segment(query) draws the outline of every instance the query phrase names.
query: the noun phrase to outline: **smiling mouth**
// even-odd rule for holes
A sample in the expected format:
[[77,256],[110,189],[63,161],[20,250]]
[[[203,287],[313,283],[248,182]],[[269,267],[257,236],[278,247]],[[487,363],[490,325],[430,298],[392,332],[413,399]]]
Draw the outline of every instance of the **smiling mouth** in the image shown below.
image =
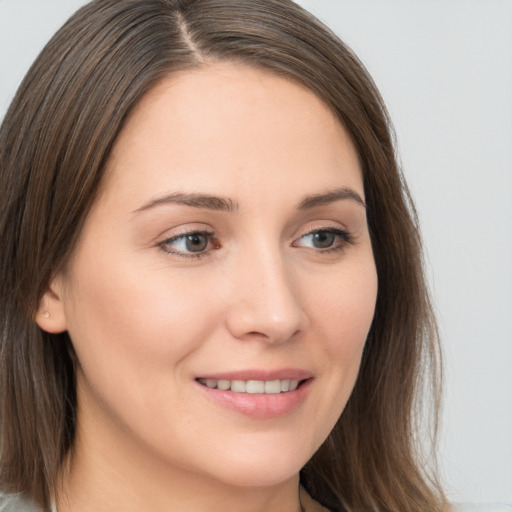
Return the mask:
[[302,381],[289,379],[279,379],[267,381],[259,380],[223,380],[200,378],[196,381],[211,389],[216,389],[224,391],[230,391],[236,393],[261,394],[276,394],[285,393],[296,390],[305,380]]

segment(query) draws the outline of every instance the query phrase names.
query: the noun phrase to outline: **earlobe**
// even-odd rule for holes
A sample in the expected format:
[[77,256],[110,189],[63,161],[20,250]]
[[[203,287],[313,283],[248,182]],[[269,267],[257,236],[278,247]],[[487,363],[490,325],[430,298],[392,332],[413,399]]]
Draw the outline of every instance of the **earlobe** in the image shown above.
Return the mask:
[[35,321],[40,328],[46,332],[55,334],[63,332],[67,330],[67,325],[64,304],[59,287],[54,281],[44,294],[40,302]]

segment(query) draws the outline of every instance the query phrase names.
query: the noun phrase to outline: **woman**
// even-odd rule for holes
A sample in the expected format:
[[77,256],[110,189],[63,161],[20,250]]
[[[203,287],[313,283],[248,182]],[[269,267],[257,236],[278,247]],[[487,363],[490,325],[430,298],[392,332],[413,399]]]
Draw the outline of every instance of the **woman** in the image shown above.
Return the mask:
[[420,243],[412,204],[395,160],[389,120],[377,90],[359,60],[331,32],[303,10],[288,0],[97,0],[78,11],[47,45],[25,78],[7,114],[0,133],[2,274],[2,449],[2,485],[6,506],[65,511],[106,510],[235,510],[239,511],[360,510],[417,511],[446,509],[445,498],[415,444],[418,397],[424,398],[423,377],[430,381],[434,411],[439,397],[437,337],[421,266]]

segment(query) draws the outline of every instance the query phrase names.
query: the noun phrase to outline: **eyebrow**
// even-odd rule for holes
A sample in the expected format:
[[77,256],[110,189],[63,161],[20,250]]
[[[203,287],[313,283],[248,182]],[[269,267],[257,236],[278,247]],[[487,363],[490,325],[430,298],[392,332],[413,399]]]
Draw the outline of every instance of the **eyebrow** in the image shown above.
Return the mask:
[[[161,205],[170,204],[180,204],[196,208],[233,213],[238,211],[239,207],[238,203],[229,198],[195,193],[173,193],[162,197],[154,199],[132,212],[137,214]],[[340,200],[352,200],[366,208],[366,205],[361,196],[354,190],[346,187],[343,187],[324,193],[307,196],[298,205],[298,210],[307,210],[327,205]]]
[[311,195],[302,200],[298,207],[299,210],[306,210],[330,204],[340,200],[352,200],[366,208],[366,204],[360,195],[354,190],[346,187],[342,187],[337,189],[320,194]]
[[139,213],[160,205],[175,203],[197,208],[211,210],[215,211],[234,212],[238,211],[238,204],[229,198],[193,193],[173,193],[150,201],[134,211],[135,214]]

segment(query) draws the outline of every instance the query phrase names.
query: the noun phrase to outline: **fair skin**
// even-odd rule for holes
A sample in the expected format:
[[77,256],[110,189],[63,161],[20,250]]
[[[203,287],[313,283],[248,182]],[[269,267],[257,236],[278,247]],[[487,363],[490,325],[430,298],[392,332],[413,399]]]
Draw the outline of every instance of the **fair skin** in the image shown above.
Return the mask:
[[[69,331],[77,356],[78,429],[74,449],[63,477],[63,490],[57,501],[59,512],[90,512],[100,510],[198,512],[298,512],[298,472],[327,437],[349,398],[359,369],[363,347],[373,317],[377,288],[377,277],[366,220],[362,176],[357,154],[348,136],[327,107],[315,95],[292,82],[260,70],[226,63],[175,74],[152,90],[135,109],[116,142],[108,164],[107,176],[67,267],[54,278],[41,303],[51,316],[38,316],[39,326],[50,332]],[[255,394],[217,388],[236,381],[256,381]],[[268,382],[267,394],[258,388]]]

